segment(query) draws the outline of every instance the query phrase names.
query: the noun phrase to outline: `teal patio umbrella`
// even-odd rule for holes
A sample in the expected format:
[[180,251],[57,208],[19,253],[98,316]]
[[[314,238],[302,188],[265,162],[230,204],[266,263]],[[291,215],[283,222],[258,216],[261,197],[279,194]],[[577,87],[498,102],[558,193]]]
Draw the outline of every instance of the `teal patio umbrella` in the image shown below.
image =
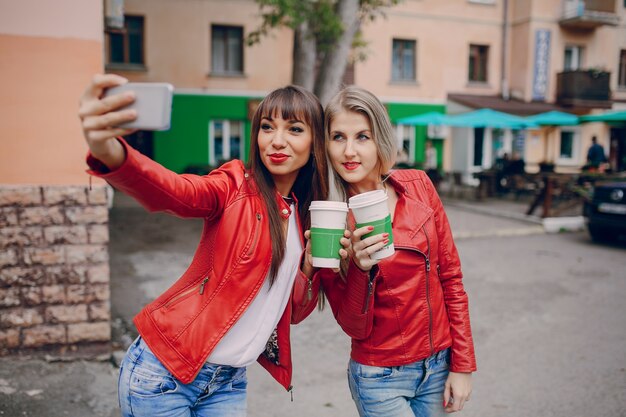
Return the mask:
[[395,122],[398,124],[409,125],[446,125],[449,121],[449,117],[441,113],[435,112],[426,113],[399,119]]
[[453,116],[448,116],[448,123],[450,126],[461,127],[486,127],[510,129],[521,129],[538,126],[533,122],[529,121],[522,117],[517,116],[487,108],[478,110]]
[[600,114],[581,116],[580,120],[584,122],[626,122],[626,111],[611,111]]
[[530,122],[542,126],[565,126],[578,125],[580,122],[578,116],[569,113],[558,111],[550,111],[526,117],[525,119]]

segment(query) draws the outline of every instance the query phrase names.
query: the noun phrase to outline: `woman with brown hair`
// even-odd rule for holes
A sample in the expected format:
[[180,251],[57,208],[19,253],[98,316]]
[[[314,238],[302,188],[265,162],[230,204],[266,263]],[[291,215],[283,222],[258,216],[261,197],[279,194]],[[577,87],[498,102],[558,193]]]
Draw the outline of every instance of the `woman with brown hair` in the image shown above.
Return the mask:
[[184,274],[158,298],[143,308],[134,320],[140,335],[130,347],[122,363],[118,388],[123,416],[246,416],[246,366],[258,360],[280,384],[290,391],[292,368],[288,327],[304,318],[316,307],[311,292],[313,269],[303,251],[302,229],[309,227],[308,207],[312,199],[325,199],[326,181],[320,173],[326,174],[323,133],[323,110],[317,98],[300,87],[290,86],[273,91],[260,103],[252,121],[250,162],[247,166],[239,160],[229,162],[205,176],[176,174],[134,150],[121,137],[131,131],[115,127],[136,118],[135,111],[122,108],[134,100],[132,92],[103,97],[106,89],[127,82],[124,78],[110,74],[96,76],[82,97],[79,114],[90,153],[87,160],[90,174],[103,178],[119,190],[135,198],[150,211],[165,211],[180,217],[204,218],[204,229],[192,263]]

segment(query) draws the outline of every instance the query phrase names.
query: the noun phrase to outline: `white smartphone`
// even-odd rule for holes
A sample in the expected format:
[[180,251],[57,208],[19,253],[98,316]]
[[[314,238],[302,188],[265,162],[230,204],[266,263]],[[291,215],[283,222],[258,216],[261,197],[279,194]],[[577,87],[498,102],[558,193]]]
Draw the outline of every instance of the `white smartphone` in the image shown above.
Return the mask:
[[131,122],[121,124],[119,127],[131,129],[146,130],[153,130],[158,131],[170,129],[173,90],[173,86],[168,83],[140,83],[130,82],[123,85],[110,88],[105,91],[104,96],[108,96],[121,93],[127,91],[135,91],[135,101],[122,109],[135,109],[137,112],[137,119]]

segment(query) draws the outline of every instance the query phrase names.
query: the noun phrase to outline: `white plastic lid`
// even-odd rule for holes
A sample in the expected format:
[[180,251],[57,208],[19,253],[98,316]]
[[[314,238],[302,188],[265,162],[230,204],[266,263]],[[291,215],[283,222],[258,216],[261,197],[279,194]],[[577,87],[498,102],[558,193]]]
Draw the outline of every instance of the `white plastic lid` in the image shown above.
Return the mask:
[[347,203],[343,202],[335,201],[321,201],[313,201],[311,202],[309,210],[332,210],[343,211],[348,212],[348,207]]
[[350,209],[360,208],[368,206],[382,202],[387,200],[387,195],[384,190],[375,190],[355,195],[349,199],[349,205]]

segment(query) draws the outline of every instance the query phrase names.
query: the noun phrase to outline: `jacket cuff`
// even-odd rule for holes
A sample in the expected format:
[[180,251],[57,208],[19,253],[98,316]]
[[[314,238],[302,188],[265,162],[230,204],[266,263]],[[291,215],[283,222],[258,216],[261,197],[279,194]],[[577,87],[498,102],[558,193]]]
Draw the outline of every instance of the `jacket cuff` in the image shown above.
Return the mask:
[[[347,286],[346,295],[344,299],[346,309],[353,314],[362,314],[367,309],[365,304],[368,300],[368,304],[373,302],[373,297],[368,297],[368,292],[374,292],[376,277],[378,274],[378,268],[375,264],[370,271],[363,271],[351,260],[346,279],[347,281]],[[371,282],[371,289],[370,286],[370,280]]]
[[101,161],[95,157],[88,151],[86,158],[86,162],[89,168],[86,172],[91,175],[105,179],[111,178],[118,175],[119,173],[124,171],[129,164],[129,158],[131,158],[132,149],[122,137],[118,137],[116,138],[124,148],[125,158],[121,166],[114,170],[112,170]]

